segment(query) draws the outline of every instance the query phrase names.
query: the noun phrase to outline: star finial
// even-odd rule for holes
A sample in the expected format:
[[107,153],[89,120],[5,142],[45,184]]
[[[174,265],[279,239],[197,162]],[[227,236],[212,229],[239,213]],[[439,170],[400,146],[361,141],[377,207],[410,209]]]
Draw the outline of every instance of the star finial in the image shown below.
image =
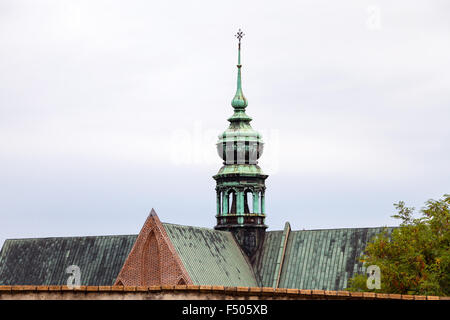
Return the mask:
[[238,38],[239,42],[240,45],[241,40],[245,34],[241,31],[241,30],[240,28],[235,36]]

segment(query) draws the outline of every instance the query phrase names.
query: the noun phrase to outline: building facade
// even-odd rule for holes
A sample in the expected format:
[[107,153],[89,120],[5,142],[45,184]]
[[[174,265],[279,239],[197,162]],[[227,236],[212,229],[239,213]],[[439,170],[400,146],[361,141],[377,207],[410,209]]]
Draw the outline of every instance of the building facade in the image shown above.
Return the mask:
[[266,176],[258,165],[258,160],[262,154],[264,144],[261,135],[250,126],[251,119],[246,113],[248,102],[243,93],[241,74],[241,40],[243,35],[240,30],[237,35],[238,41],[237,88],[231,103],[234,113],[228,120],[230,125],[219,137],[217,144],[218,153],[224,164],[213,178],[216,182],[217,222],[213,229],[162,223],[153,208],[138,235],[12,239],[6,240],[0,253],[0,285],[65,285],[71,275],[67,268],[75,265],[79,271],[80,286],[108,286],[113,285],[134,286],[194,284],[239,287],[263,287],[330,290],[345,290],[349,278],[364,271],[360,258],[368,241],[380,232],[392,232],[393,228],[357,228],[292,231],[289,222],[282,231],[267,231],[265,206]]

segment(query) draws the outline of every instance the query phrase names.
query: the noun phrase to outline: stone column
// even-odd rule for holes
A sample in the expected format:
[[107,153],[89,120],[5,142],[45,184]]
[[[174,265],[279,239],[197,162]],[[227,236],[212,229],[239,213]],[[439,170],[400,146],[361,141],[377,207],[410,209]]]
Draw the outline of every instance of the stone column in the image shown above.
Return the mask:
[[221,213],[221,191],[219,190],[217,190],[217,195],[216,199],[217,205],[217,215],[220,215]]
[[239,214],[243,214],[244,212],[244,192],[241,190],[237,190],[236,193],[236,213]]
[[265,214],[265,193],[263,190],[261,193],[261,213],[264,214]]
[[238,215],[237,220],[238,224],[243,224],[244,220],[244,216],[243,218],[244,212],[244,191],[242,190],[237,190],[236,193],[237,200],[236,213]]
[[223,191],[222,194],[222,215],[225,216],[228,214],[228,191]]
[[252,195],[253,197],[253,213],[260,213],[259,208],[259,191],[253,191]]

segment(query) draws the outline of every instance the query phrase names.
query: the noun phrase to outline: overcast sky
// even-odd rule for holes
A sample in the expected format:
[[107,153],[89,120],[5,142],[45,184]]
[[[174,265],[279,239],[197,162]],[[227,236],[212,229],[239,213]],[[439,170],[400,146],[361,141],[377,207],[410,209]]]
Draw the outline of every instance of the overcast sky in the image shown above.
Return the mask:
[[138,234],[151,208],[155,208],[162,222],[211,227],[215,225],[215,182],[212,178],[222,165],[215,149],[216,137],[227,128],[236,84],[237,41],[234,35],[240,27],[246,34],[242,41],[243,91],[249,102],[247,114],[253,118],[252,127],[262,133],[266,144],[260,165],[267,174],[266,208],[269,230],[281,229],[287,220],[294,229],[393,226],[399,223],[390,217],[395,212],[393,203],[403,200],[409,205],[419,208],[430,198],[437,199],[450,191],[450,1],[229,1],[88,1],[0,0],[0,246],[6,238],[122,234]]

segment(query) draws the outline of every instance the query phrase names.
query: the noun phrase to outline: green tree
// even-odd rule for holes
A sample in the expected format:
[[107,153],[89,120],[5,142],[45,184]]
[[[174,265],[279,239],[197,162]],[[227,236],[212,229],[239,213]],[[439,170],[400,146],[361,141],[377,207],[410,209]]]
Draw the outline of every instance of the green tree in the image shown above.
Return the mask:
[[418,218],[414,218],[414,208],[406,207],[403,201],[393,205],[397,208],[397,213],[391,217],[401,220],[400,226],[394,229],[390,235],[385,231],[376,236],[367,244],[365,252],[361,259],[365,267],[372,265],[378,265],[381,271],[381,289],[368,289],[366,284],[367,276],[359,274],[349,280],[348,291],[370,291],[392,293],[427,295],[450,295],[450,232],[449,228],[450,206],[450,195],[446,194],[440,200],[428,200],[420,211],[422,215]]

